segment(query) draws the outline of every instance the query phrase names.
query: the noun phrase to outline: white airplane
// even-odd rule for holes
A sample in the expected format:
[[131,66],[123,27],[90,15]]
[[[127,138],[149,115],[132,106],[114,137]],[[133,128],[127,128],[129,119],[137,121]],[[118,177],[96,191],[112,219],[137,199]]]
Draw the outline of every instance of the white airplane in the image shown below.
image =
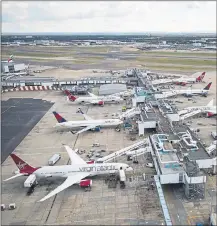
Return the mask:
[[93,119],[89,116],[83,113],[81,109],[79,109],[78,113],[80,113],[84,116],[85,120],[79,121],[66,121],[66,119],[65,119],[56,112],[54,111],[53,113],[55,117],[58,122],[55,126],[55,127],[65,129],[75,129],[81,127],[85,127],[76,133],[74,134],[79,134],[89,130],[93,130],[100,127],[111,127],[120,125],[124,122],[122,120],[118,119],[96,119],[98,120]]
[[87,180],[83,181],[84,178],[93,176],[98,175],[103,175],[117,172],[122,169],[122,170],[129,171],[134,170],[129,165],[122,163],[97,163],[89,164],[86,162],[78,155],[68,146],[64,145],[65,148],[71,160],[71,164],[69,165],[51,166],[33,167],[28,164],[16,155],[12,154],[10,155],[13,160],[19,169],[16,175],[9,178],[3,181],[10,180],[20,176],[28,176],[34,174],[37,178],[58,177],[67,178],[62,184],[52,191],[38,202],[44,201],[64,190],[74,184],[80,184],[80,186],[87,187],[92,185],[92,180]]
[[160,79],[152,81],[152,85],[155,85],[169,83],[174,83],[178,85],[183,85],[183,86],[187,84],[187,83],[191,83],[202,82],[202,81],[205,76],[205,72],[204,72],[196,78],[194,77],[181,77],[177,79]]
[[205,88],[201,89],[190,89],[192,88],[185,90],[172,90],[165,92],[164,91],[161,95],[155,94],[155,96],[157,99],[161,99],[171,97],[177,95],[182,95],[186,97],[190,97],[194,95],[208,96],[207,95],[211,86],[212,82],[210,82]]
[[104,103],[109,102],[115,103],[119,103],[123,101],[123,99],[117,96],[97,96],[91,93],[88,94],[91,96],[87,97],[76,97],[71,94],[68,90],[65,90],[65,92],[67,95],[67,101],[73,102],[76,103],[84,103],[98,105],[104,105]]
[[196,78],[194,77],[183,77],[173,80],[173,84],[174,83],[177,85],[181,85],[183,86],[187,84],[187,83],[191,83],[202,82],[205,76],[205,73],[207,72],[204,72]]
[[207,113],[207,117],[209,117],[213,116],[217,114],[216,108],[217,107],[212,104],[214,104],[214,100],[213,99],[205,106],[201,106],[189,107],[185,108],[181,111],[179,113],[180,117],[182,114],[183,116],[189,114],[191,115],[189,116],[192,116],[198,113],[203,112]]
[[88,93],[91,97],[101,99],[104,103],[108,102],[112,102],[119,103],[123,101],[123,100],[120,96],[112,94],[113,95],[102,96],[98,96],[92,93],[88,92]]
[[179,93],[185,96],[188,97],[195,95],[198,95],[207,96],[208,93],[212,83],[211,81],[205,88],[201,89],[190,89],[192,88],[185,90],[178,90],[178,92],[181,92]]

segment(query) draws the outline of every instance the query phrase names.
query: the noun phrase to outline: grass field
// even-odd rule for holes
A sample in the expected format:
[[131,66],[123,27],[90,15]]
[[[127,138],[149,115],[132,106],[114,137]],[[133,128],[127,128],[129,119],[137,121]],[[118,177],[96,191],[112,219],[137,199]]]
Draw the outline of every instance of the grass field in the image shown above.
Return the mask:
[[150,70],[167,71],[169,72],[174,71],[183,71],[188,72],[188,71],[192,72],[199,71],[212,71],[217,68],[204,67],[200,68],[202,67],[189,66],[185,66],[183,65],[179,66],[173,65],[175,66],[161,65],[146,65],[148,64],[144,65],[150,69]]
[[197,56],[208,57],[212,57],[216,58],[216,53],[214,52],[190,52],[186,51],[178,52],[180,51],[175,52],[163,51],[143,51],[139,50],[142,55],[157,55],[161,56],[159,55],[172,56]]
[[136,58],[136,61],[147,63],[157,63],[172,64],[193,65],[198,66],[196,65],[212,66],[216,66],[216,60],[210,60],[198,59],[194,59],[176,58],[158,58],[150,57],[152,58],[144,57],[140,57]]
[[[54,47],[48,46],[44,47],[40,46],[28,46],[10,47],[2,46],[2,59],[7,59],[9,55],[14,54],[14,60],[18,59],[25,63],[25,59],[28,59],[28,62],[38,62],[46,66],[46,62],[52,63],[58,66],[74,64],[82,65],[88,69],[88,65],[95,64],[105,66],[107,62],[115,68],[123,67],[123,69],[129,66],[132,67],[139,65],[144,65],[154,70],[175,71],[196,71],[216,69],[216,52],[195,52],[179,51],[175,52],[167,51],[144,51],[127,48],[116,46],[97,46],[99,47],[92,46],[84,47],[86,46],[60,47]],[[111,58],[111,54],[115,58],[119,58],[120,56],[128,56],[131,58],[119,60],[112,62],[106,58]],[[103,53],[105,55],[99,55]]]

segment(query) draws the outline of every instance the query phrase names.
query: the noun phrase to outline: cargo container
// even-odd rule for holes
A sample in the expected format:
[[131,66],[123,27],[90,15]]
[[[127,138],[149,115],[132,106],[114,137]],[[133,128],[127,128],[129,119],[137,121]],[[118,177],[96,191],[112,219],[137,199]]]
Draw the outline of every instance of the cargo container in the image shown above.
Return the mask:
[[99,147],[101,145],[99,143],[95,143],[91,146],[94,147]]
[[24,187],[28,187],[28,188],[33,186],[33,185],[37,183],[36,178],[37,177],[33,174],[29,176],[24,183]]
[[55,154],[49,159],[48,164],[48,165],[52,166],[53,165],[58,161],[60,160],[61,156],[60,154]]
[[120,170],[119,171],[120,181],[123,182],[127,181],[126,180],[126,176],[125,173],[123,169],[122,169]]

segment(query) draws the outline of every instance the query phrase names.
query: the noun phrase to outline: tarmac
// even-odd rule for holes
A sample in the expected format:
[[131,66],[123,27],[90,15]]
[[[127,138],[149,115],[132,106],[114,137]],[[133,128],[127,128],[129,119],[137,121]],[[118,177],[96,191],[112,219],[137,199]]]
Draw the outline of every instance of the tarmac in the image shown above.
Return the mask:
[[[24,188],[23,184],[26,178],[20,177],[6,182],[2,182],[2,204],[7,205],[11,203],[16,203],[16,210],[6,210],[2,212],[2,225],[14,224],[19,225],[42,225],[47,224],[58,225],[62,224],[73,225],[146,225],[161,225],[165,224],[156,189],[149,189],[149,185],[156,173],[154,169],[144,167],[148,160],[145,156],[139,158],[139,164],[134,164],[130,162],[123,156],[117,161],[132,164],[134,169],[133,174],[127,175],[126,188],[121,190],[119,183],[116,188],[109,188],[104,177],[94,177],[91,191],[86,192],[81,188],[75,185],[41,203],[36,202],[42,198],[49,192],[57,187],[64,180],[38,180],[39,184],[31,195],[27,196],[27,188]],[[62,92],[60,91],[46,91],[34,92],[24,92],[4,93],[1,98],[6,101],[10,98],[26,98],[41,99],[44,101],[56,102],[44,115],[41,119],[15,149],[15,153],[31,165],[36,166],[40,166],[47,165],[50,157],[55,153],[61,153],[61,158],[57,163],[57,165],[69,164],[69,157],[62,145],[63,143],[68,145],[73,149],[77,148],[87,150],[82,156],[87,161],[86,153],[90,150],[93,143],[97,142],[101,143],[99,149],[106,149],[105,155],[128,146],[142,139],[137,137],[137,141],[131,141],[122,128],[120,133],[111,128],[103,129],[99,132],[89,132],[78,135],[74,135],[69,132],[58,132],[53,127],[57,121],[51,112],[55,110],[68,120],[79,120],[83,119],[82,115],[75,113],[80,106],[66,102]],[[88,113],[87,114],[93,118],[110,118],[112,114],[121,109],[121,105],[110,104],[103,107],[97,106],[86,106],[81,108]],[[18,168],[9,156],[2,164],[2,180],[12,176],[12,172]],[[146,173],[146,180],[143,179],[143,173]]]
[[1,148],[1,163],[11,154],[16,147],[25,137],[40,120],[47,111],[53,104],[49,101],[44,101],[40,99],[25,98],[11,98],[6,101],[1,101],[1,128],[2,132],[1,139],[2,143]]

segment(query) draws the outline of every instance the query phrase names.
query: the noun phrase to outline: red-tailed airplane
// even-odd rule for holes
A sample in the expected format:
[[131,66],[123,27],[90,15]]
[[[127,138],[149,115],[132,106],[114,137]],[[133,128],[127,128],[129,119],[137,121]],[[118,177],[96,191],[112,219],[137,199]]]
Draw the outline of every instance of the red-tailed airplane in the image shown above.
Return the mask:
[[81,103],[87,104],[100,105],[105,105],[103,104],[107,102],[114,103],[119,103],[123,101],[123,99],[118,96],[108,95],[110,96],[97,96],[91,93],[88,94],[91,96],[85,97],[77,97],[73,95],[67,90],[65,90],[65,92],[67,96],[67,101],[76,103],[80,104]]
[[122,163],[93,163],[89,164],[85,161],[78,155],[68,146],[64,145],[65,148],[69,156],[71,161],[71,165],[47,166],[35,167],[31,166],[15,154],[10,155],[13,160],[19,169],[15,176],[13,176],[3,181],[7,181],[13,179],[20,176],[28,176],[34,174],[36,178],[61,177],[66,179],[63,183],[39,201],[40,202],[44,201],[71,186],[74,184],[78,184],[83,187],[91,186],[93,180],[84,180],[84,178],[99,175],[114,173],[118,172],[120,170],[124,170],[129,171],[134,170],[128,164]]

